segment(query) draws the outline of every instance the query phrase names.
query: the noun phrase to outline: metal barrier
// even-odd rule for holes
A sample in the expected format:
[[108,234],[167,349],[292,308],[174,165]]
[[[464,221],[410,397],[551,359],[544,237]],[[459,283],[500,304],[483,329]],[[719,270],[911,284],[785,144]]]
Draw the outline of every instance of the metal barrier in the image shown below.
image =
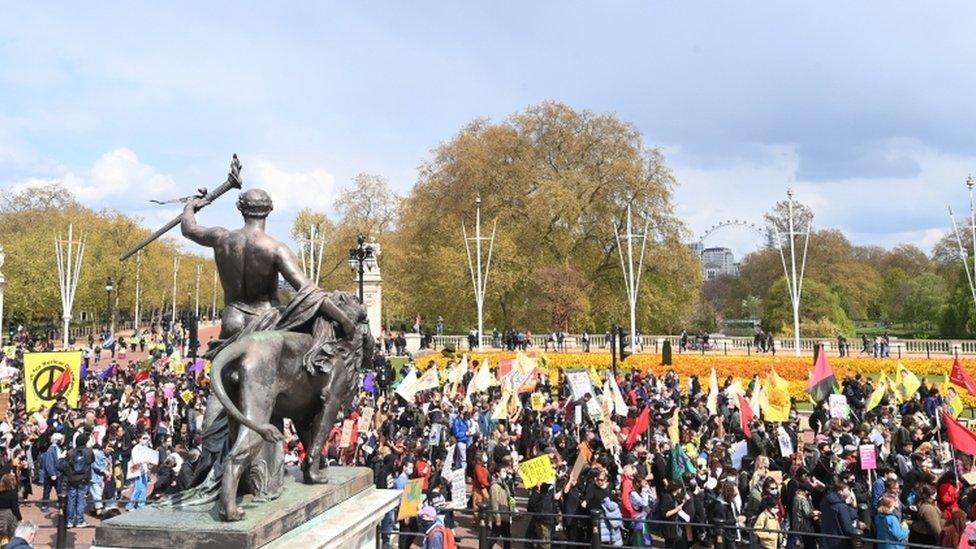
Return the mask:
[[[478,540],[478,549],[491,549],[496,543],[541,544],[556,544],[560,546],[598,548],[620,546],[602,543],[600,522],[605,519],[601,511],[597,510],[585,515],[572,515],[557,513],[531,513],[520,511],[490,511],[486,505],[479,507],[479,518],[476,525],[478,536],[457,535],[455,540]],[[686,527],[703,530],[714,539],[730,531],[738,533],[742,539],[738,542],[753,546],[758,544],[756,533],[771,533],[782,537],[782,546],[790,535],[799,538],[807,537],[835,539],[849,541],[855,546],[863,546],[863,543],[896,545],[911,549],[942,549],[938,546],[879,539],[866,536],[847,536],[817,533],[807,533],[782,529],[774,530],[724,523],[707,523],[667,521],[654,519],[621,519],[622,523],[631,525],[627,530],[632,530],[634,524],[645,524],[658,527],[673,527],[677,524]],[[498,536],[491,533],[489,522],[491,515],[509,515],[521,517],[550,517],[558,521],[563,518],[588,520],[588,541],[576,541],[552,537],[547,541],[530,537],[532,533],[527,530],[524,536]],[[377,530],[377,548],[382,547],[382,536],[406,536],[423,539],[426,533],[394,530],[384,530],[378,525]],[[622,546],[630,546],[625,536]],[[471,510],[465,509],[453,511],[464,513]],[[690,540],[687,545],[693,545],[698,540]]]

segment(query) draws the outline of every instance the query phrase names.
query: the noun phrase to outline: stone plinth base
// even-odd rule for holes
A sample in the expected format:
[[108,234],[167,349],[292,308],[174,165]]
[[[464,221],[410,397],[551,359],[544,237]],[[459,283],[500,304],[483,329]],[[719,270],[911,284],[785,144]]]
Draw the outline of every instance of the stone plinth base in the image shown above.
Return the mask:
[[310,521],[268,544],[264,549],[327,549],[332,548],[355,549],[373,549],[377,548],[377,531],[384,514],[395,508],[400,499],[400,492],[396,490],[382,490],[371,488],[328,510]]
[[246,515],[243,520],[235,522],[223,522],[219,520],[214,506],[188,507],[184,508],[148,507],[107,520],[96,528],[94,545],[98,547],[137,548],[241,548],[248,549],[262,547],[366,492],[375,491],[371,470],[366,468],[332,467],[328,471],[329,484],[309,485],[288,480],[282,496],[272,502],[252,503],[250,496],[245,496],[240,504]]

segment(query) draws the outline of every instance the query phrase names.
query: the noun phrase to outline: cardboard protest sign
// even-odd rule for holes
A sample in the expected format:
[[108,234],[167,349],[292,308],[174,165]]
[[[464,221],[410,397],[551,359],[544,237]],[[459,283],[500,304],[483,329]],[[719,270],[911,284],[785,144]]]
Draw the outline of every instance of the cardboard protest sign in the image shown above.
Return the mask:
[[520,463],[518,469],[519,475],[522,480],[523,484],[526,488],[531,488],[544,483],[552,483],[555,479],[555,472],[548,454],[544,454],[535,458]]
[[0,419],[5,418],[10,406],[10,392],[4,392],[0,394]]
[[544,407],[544,396],[540,393],[533,393],[531,396],[531,406],[534,411],[542,411]]
[[374,409],[370,407],[364,407],[359,418],[358,423],[358,430],[361,432],[365,432],[369,431],[372,425],[372,421],[374,414]]
[[352,419],[348,419],[343,421],[342,429],[340,438],[339,447],[341,448],[345,448],[349,447],[352,443],[352,434],[354,423]]
[[570,481],[567,486],[577,479],[582,470],[585,465],[589,464],[592,456],[592,452],[586,442],[581,442],[578,449],[579,451],[578,455],[570,474]]
[[619,439],[614,431],[612,422],[605,420],[600,422],[599,427],[599,434],[604,447],[609,450],[620,445]]
[[401,495],[397,516],[397,521],[416,516],[419,512],[419,509],[423,492],[423,478],[417,478],[408,480]]

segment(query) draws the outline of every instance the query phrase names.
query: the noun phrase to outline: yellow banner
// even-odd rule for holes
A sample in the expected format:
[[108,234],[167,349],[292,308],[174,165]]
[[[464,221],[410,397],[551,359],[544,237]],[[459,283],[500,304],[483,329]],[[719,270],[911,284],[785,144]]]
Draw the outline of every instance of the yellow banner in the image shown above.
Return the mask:
[[397,514],[397,521],[418,515],[423,492],[423,478],[417,478],[408,480],[402,493]]
[[552,483],[555,479],[555,472],[548,454],[544,454],[540,456],[523,462],[519,464],[518,471],[523,483],[526,488],[530,488],[545,483]]
[[78,403],[80,372],[82,354],[79,350],[71,352],[58,352],[28,353],[24,355],[24,373],[27,411],[32,412],[37,410],[42,406],[50,407],[61,397],[66,398],[69,407],[76,407]]

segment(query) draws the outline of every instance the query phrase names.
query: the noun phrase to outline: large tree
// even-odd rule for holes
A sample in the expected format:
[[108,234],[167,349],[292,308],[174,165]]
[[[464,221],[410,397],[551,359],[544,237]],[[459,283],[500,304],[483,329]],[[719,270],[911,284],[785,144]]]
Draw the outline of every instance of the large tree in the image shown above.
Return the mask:
[[536,330],[551,329],[551,320],[533,310],[534,272],[549,265],[568,266],[590,282],[589,299],[593,329],[604,329],[611,321],[626,322],[627,308],[615,233],[622,231],[622,222],[630,205],[641,231],[647,223],[649,237],[640,297],[639,326],[645,332],[674,329],[689,315],[700,285],[700,266],[683,242],[687,231],[673,213],[672,196],[675,181],[659,150],[647,147],[636,128],[612,115],[578,111],[559,103],[548,102],[531,107],[497,124],[480,118],[467,125],[454,138],[438,147],[421,167],[419,181],[404,202],[392,249],[384,251],[397,257],[391,264],[404,313],[430,318],[442,315],[453,329],[470,327],[475,321],[473,292],[460,224],[464,222],[471,237],[475,197],[482,197],[484,235],[498,223],[488,282],[486,330],[517,326]]

